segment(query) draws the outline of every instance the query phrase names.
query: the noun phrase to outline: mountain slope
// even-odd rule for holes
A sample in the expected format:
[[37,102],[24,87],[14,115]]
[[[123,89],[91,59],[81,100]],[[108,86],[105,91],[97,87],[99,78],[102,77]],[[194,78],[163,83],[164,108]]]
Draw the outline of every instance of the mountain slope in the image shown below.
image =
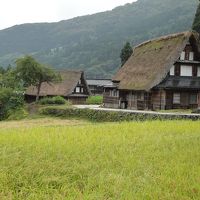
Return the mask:
[[49,64],[56,68],[63,68],[80,69],[85,70],[87,75],[91,77],[110,77],[117,69],[120,63],[119,57],[120,51],[126,41],[131,41],[133,45],[137,44],[151,38],[171,33],[187,30],[191,27],[195,13],[198,4],[198,0],[138,0],[138,2],[115,8],[111,11],[76,18],[55,23],[24,24],[16,26],[0,31],[0,65],[5,66],[13,62],[16,58],[25,54],[31,54],[42,62]]

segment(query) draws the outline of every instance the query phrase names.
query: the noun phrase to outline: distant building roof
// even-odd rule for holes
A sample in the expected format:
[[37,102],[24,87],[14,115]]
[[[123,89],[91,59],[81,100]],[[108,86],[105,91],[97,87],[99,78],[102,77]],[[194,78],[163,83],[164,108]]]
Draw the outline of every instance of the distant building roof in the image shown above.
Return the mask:
[[109,86],[113,85],[112,80],[110,79],[90,79],[86,80],[89,87],[90,85],[97,86]]

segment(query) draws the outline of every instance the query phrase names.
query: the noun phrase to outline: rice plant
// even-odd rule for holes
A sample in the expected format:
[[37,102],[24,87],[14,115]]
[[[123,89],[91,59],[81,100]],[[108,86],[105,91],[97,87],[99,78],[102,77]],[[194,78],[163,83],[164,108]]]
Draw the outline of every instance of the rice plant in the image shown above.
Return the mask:
[[151,199],[155,200],[160,199],[168,200],[175,199],[200,199],[200,123],[189,121],[151,121],[153,122],[98,123],[100,124],[84,123],[76,125],[57,123],[54,127],[51,121],[48,126],[34,126],[31,122],[29,126],[16,126],[9,122],[9,126],[4,125],[0,130],[0,199],[49,199],[59,199],[73,200],[77,199],[90,200],[102,200],[109,199],[118,200]]

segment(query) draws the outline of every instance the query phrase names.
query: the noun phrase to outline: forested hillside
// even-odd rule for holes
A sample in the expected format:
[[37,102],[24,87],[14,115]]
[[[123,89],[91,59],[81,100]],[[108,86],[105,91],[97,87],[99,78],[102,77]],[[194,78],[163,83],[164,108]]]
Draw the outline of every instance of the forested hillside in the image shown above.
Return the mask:
[[55,23],[44,23],[19,25],[0,31],[0,65],[5,66],[14,62],[16,58],[25,54],[31,54],[40,61],[48,64],[56,68],[63,68],[80,69],[85,70],[87,76],[94,77],[111,77],[120,65],[120,58],[119,60],[120,51],[126,41],[130,41],[134,45],[151,38],[167,34],[186,30],[190,29],[192,24],[198,3],[198,0],[138,0],[138,2],[115,8],[111,11],[76,18]]

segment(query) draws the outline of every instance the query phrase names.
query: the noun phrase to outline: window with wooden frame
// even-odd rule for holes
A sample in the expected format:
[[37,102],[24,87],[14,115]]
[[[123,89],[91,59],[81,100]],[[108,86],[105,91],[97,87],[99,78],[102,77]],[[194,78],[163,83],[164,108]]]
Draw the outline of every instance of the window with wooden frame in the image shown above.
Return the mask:
[[174,76],[175,74],[175,66],[173,65],[170,70],[170,76]]
[[181,54],[180,59],[181,60],[185,60],[185,52],[184,50]]
[[189,60],[192,61],[194,60],[194,52],[189,52]]
[[119,91],[115,89],[114,91],[113,89],[113,97],[118,97],[119,95]]
[[197,69],[197,77],[200,77],[200,66],[198,66]]
[[196,93],[192,93],[194,94],[190,94],[189,103],[192,104],[197,104],[198,97]]
[[192,76],[192,73],[193,69],[192,71],[192,66],[186,65],[181,65],[180,75],[183,76]]
[[76,93],[80,93],[80,87],[76,87],[75,91]]
[[173,93],[173,104],[180,104],[180,93]]
[[118,97],[119,95],[119,91],[115,89],[114,90],[110,90],[110,96],[113,97]]

